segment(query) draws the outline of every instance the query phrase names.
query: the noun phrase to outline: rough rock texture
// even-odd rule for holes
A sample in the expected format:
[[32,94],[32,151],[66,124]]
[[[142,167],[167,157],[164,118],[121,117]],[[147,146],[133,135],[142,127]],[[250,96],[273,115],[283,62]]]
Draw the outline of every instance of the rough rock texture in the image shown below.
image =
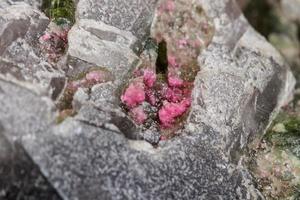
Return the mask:
[[[91,88],[90,97],[81,107],[76,116],[65,120],[60,124],[54,124],[57,116],[54,104],[49,95],[45,95],[37,90],[42,83],[29,78],[24,82],[21,78],[16,81],[10,76],[0,76],[0,123],[9,142],[18,141],[50,184],[54,187],[62,199],[264,199],[256,187],[251,176],[243,164],[243,153],[249,141],[259,136],[264,130],[277,110],[288,100],[294,85],[294,79],[287,66],[276,50],[251,28],[235,4],[233,0],[198,0],[204,11],[214,21],[215,32],[212,42],[198,59],[201,70],[196,77],[191,110],[181,136],[162,142],[155,148],[148,143],[135,137],[135,133],[140,131],[121,110],[118,103],[118,87],[124,80],[138,59],[138,53],[131,46],[141,46],[149,28],[153,17],[155,1],[147,4],[137,0],[126,1],[112,0],[108,1],[80,0],[77,5],[77,21],[69,34],[70,45],[67,54],[69,60],[105,68],[115,74],[115,81],[97,85]],[[0,12],[0,30],[10,30],[7,24],[16,22],[13,14],[9,12],[13,17],[2,20],[4,12]],[[5,46],[5,51],[13,46],[15,39],[7,39],[0,31],[0,44]],[[12,30],[13,33],[23,33],[17,38],[28,42],[36,36]],[[66,74],[77,74],[88,69],[69,67]],[[15,53],[12,62],[17,66],[26,61],[15,62],[23,55]],[[24,67],[34,75],[41,74],[28,66],[24,63]],[[25,26],[30,28],[31,21]],[[6,65],[0,64],[0,70]],[[6,10],[15,8],[11,5]]]
[[31,6],[33,6],[35,8],[40,8],[42,5],[42,0],[2,0],[0,3],[0,8],[5,6],[6,8],[6,6],[14,4],[20,2],[24,2]]
[[300,121],[299,83],[300,56],[299,18],[300,0],[294,0],[270,1],[266,0],[253,0],[248,2],[249,4],[244,8],[245,14],[249,21],[259,32],[263,33],[268,40],[283,56],[289,64],[295,76],[296,80],[294,99],[287,105],[283,107],[277,117],[272,122],[263,138],[257,140],[250,146],[249,166],[250,171],[256,179],[258,187],[266,199],[299,199],[300,195],[300,153],[300,147],[299,143],[300,139],[299,128]]
[[119,29],[125,31],[129,31],[135,36],[140,39],[148,37],[149,32],[149,28],[152,22],[152,18],[157,0],[142,1],[140,0],[119,1],[117,0],[110,1],[106,0],[94,1],[96,0],[80,0],[77,6],[77,19],[89,19],[94,20],[98,22],[100,21],[108,25]]
[[[0,61],[1,65],[0,72],[1,76],[11,81],[22,82],[29,87],[33,87],[42,93],[46,93],[56,99],[64,86],[65,79],[62,73],[58,70],[57,70],[42,57],[37,42],[40,35],[46,28],[50,20],[45,15],[26,4],[21,2],[21,3],[14,4],[5,8],[0,8],[1,15],[0,20],[1,31],[0,32]],[[34,86],[30,84],[34,82]]]
[[21,146],[17,144],[13,146],[3,135],[5,129],[1,128],[0,137],[0,175],[1,179],[0,184],[0,199],[10,200],[21,199],[30,199],[35,200],[44,199],[55,200],[59,200],[60,198],[52,186],[50,186],[46,179],[42,175],[38,168],[32,161],[28,156]]
[[89,0],[80,0],[77,5],[76,14],[76,23],[69,34],[69,48],[68,52],[69,62],[74,66],[66,71],[70,74],[68,75],[80,72],[85,71],[82,66],[86,66],[87,64],[76,67],[76,61],[74,64],[74,59],[79,62],[83,61],[99,67],[104,67],[111,71],[115,75],[115,79],[119,80],[123,79],[125,74],[128,73],[129,69],[139,61],[136,53],[140,51],[143,42],[149,34],[156,0],[146,1],[146,2],[138,0],[122,1],[109,1],[103,0],[99,1]]

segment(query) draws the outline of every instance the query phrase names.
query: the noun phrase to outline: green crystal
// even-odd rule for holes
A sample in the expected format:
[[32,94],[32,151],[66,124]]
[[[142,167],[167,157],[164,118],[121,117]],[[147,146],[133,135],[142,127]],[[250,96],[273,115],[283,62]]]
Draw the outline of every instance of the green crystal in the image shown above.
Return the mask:
[[47,16],[58,24],[63,24],[67,22],[65,21],[70,21],[68,22],[73,23],[75,22],[75,9],[74,5],[73,0],[44,0],[43,3],[42,8],[45,13]]

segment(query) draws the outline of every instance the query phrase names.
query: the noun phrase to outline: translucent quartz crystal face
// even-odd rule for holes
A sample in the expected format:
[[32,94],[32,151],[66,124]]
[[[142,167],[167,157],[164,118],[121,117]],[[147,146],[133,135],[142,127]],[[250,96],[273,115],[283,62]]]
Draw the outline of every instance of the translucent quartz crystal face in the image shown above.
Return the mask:
[[121,96],[121,101],[124,108],[136,123],[143,126],[146,129],[153,128],[161,131],[163,138],[171,137],[174,133],[181,125],[191,105],[191,94],[195,77],[200,68],[197,62],[197,58],[200,53],[210,42],[214,31],[212,23],[205,14],[200,5],[192,1],[180,0],[161,0],[158,5],[154,22],[151,30],[152,43],[146,45],[145,50],[141,56],[142,63],[134,71],[131,79],[130,79]]

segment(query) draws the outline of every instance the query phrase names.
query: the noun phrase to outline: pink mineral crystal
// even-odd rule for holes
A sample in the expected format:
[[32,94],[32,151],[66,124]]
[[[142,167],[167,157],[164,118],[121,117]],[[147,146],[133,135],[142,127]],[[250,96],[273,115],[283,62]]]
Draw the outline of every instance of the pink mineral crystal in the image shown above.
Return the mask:
[[174,0],[168,0],[166,3],[166,8],[165,6],[166,11],[167,11],[171,12],[175,10],[175,4]]
[[174,67],[178,67],[178,65],[176,61],[176,57],[172,55],[168,55],[168,62],[170,66]]
[[44,35],[40,37],[41,40],[46,41],[50,39],[51,37],[52,36],[48,33],[45,33]]
[[142,107],[143,106],[139,106],[137,107],[136,107],[130,110],[130,114],[135,122],[140,125],[141,124],[143,124],[147,118],[147,116],[144,111]]
[[80,80],[75,80],[77,81],[72,81],[68,82],[67,87],[68,90],[76,91],[81,85],[82,84]]
[[156,80],[156,73],[153,71],[149,69],[145,69],[147,70],[144,70],[144,75],[143,79],[144,77],[144,82],[146,86],[150,88],[153,87],[154,84]]
[[192,45],[194,48],[198,48],[202,46],[203,44],[203,42],[202,41],[197,39],[198,40],[194,40],[192,43]]
[[178,46],[179,48],[183,48],[188,45],[188,41],[185,39],[182,39],[178,40]]
[[174,76],[168,76],[168,82],[169,86],[174,87],[181,87],[183,84],[184,83],[182,79],[178,77]]
[[105,78],[104,73],[101,71],[92,71],[86,74],[86,79],[89,81],[93,81],[99,83],[99,82],[103,82]]
[[159,119],[161,123],[162,127],[167,128],[171,127],[171,126],[175,121],[176,118],[182,116],[187,110],[190,107],[191,103],[190,99],[186,99],[178,103],[174,103],[164,102],[164,104],[162,108],[159,111],[158,116],[159,114]]
[[144,87],[143,83],[139,82],[134,82],[129,85],[129,86],[121,97],[121,101],[125,104],[130,108],[134,107],[142,103],[145,99],[145,94]]
[[138,77],[143,76],[143,71],[139,69],[135,70],[133,72],[133,77],[137,78]]
[[167,140],[167,137],[163,135],[160,136],[160,141],[164,141]]
[[165,95],[165,98],[170,102],[176,103],[181,101],[183,97],[183,91],[177,88],[168,88]]
[[153,90],[146,90],[146,98],[147,102],[151,104],[153,107],[156,103],[156,101],[155,92]]

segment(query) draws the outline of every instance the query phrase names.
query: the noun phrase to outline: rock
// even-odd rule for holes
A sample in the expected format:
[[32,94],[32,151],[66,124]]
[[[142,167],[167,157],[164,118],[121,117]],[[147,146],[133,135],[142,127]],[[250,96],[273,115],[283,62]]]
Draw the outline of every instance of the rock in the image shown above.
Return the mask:
[[[130,49],[121,44],[116,43],[108,41],[102,40],[96,36],[85,30],[81,26],[75,25],[70,31],[68,36],[69,40],[68,56],[72,58],[76,58],[106,69],[115,75],[115,79],[122,79],[127,72],[134,63],[137,62],[138,58]],[[72,68],[71,70],[77,70]]]
[[161,135],[158,130],[146,130],[141,133],[142,134],[142,138],[151,144],[158,144],[160,140],[161,136]]
[[0,9],[2,9],[8,6],[9,6],[8,2],[4,1],[1,1],[0,4]]
[[[45,15],[38,11],[34,9],[30,6],[21,2],[1,9],[1,28],[2,26],[1,33],[1,45],[5,45],[2,47],[8,47],[12,42],[18,38],[25,38],[33,40],[39,34],[45,30],[49,22],[49,20]],[[1,48],[1,55],[5,48]]]
[[77,20],[86,19],[90,19],[94,20],[98,22],[100,21],[108,25],[119,29],[125,31],[129,31],[135,36],[140,39],[145,39],[149,33],[153,15],[155,7],[157,0],[144,1],[136,0],[122,1],[114,0],[110,1],[106,0],[97,1],[93,0],[80,0],[77,6],[77,10],[76,12],[77,16]]
[[[45,129],[46,124],[48,124],[52,121],[49,116],[53,116],[53,105],[51,106],[50,99],[44,99],[37,95],[35,92],[8,81],[4,81],[0,79],[0,104],[1,102],[0,115],[0,175],[1,179],[0,184],[0,199],[15,199],[21,197],[25,199],[48,199],[57,200],[61,199],[57,192],[45,178],[36,164],[32,160],[19,142],[22,137],[31,137],[30,133],[34,132],[38,132]],[[17,120],[13,113],[18,113],[19,116]]]
[[0,138],[0,175],[1,179],[0,186],[0,199],[4,199],[11,200],[19,198],[36,200],[43,199],[59,200],[61,199],[54,188],[52,187],[42,175],[37,167],[28,156],[21,146],[19,144],[13,145],[2,135],[6,131],[1,127]]
[[90,104],[86,104],[88,105],[83,106],[79,112],[79,114],[74,118],[77,120],[100,128],[107,129],[118,132],[118,133],[122,134],[129,139],[138,140],[136,139],[141,139],[139,135],[138,136],[138,131],[136,125],[124,114],[120,108],[114,108],[110,106],[105,106],[107,107],[102,106],[98,106],[96,107]]
[[[127,2],[110,1],[80,0],[77,5],[76,14],[76,24],[69,33],[69,46],[68,55],[73,67],[67,70],[67,74],[77,74],[83,71],[85,69],[78,69],[77,67],[76,61],[90,63],[94,65],[112,70],[116,80],[122,80],[129,70],[139,61],[136,54],[141,50],[142,44],[148,37],[155,7],[155,0],[144,2],[137,0],[125,1]],[[114,8],[114,6],[119,6],[120,10]]]
[[16,4],[22,2],[23,2],[37,9],[41,7],[42,5],[42,0],[4,0],[0,2],[0,8],[3,7],[3,8],[6,7],[11,6],[9,5]]
[[96,85],[91,89],[91,93],[90,98],[91,96],[91,101],[97,106],[99,106],[107,104],[115,104],[120,100],[116,97],[119,95],[115,92],[117,90],[116,86],[111,82],[109,82],[105,83]]
[[[177,137],[160,142],[155,147],[138,140],[143,133],[121,109],[119,99],[123,85],[130,76],[129,71],[138,65],[138,54],[131,48],[135,41],[143,42],[141,38],[148,36],[146,33],[150,26],[154,12],[151,5],[135,1],[128,2],[80,0],[77,7],[77,21],[69,35],[70,42],[67,56],[75,62],[79,61],[90,66],[103,67],[115,74],[115,81],[99,84],[92,87],[88,100],[82,103],[76,116],[67,118],[60,124],[55,123],[57,113],[53,100],[46,95],[36,92],[40,85],[27,81],[28,87],[14,82],[7,78],[0,78],[0,122],[8,132],[4,132],[9,142],[17,140],[39,169],[41,173],[63,199],[264,199],[256,186],[255,182],[244,163],[246,147],[254,139],[260,137],[280,107],[289,100],[295,81],[287,65],[275,49],[249,25],[233,0],[198,0],[202,11],[214,22],[215,30],[213,40],[197,59],[201,69],[195,79],[190,111]],[[98,23],[96,32],[82,25],[80,20],[93,20]],[[12,70],[25,61],[14,61],[23,55],[14,54],[14,60],[5,62]],[[100,31],[103,23],[111,28],[112,36]],[[139,15],[146,12],[147,20],[135,21]],[[71,67],[65,71],[79,75],[77,69]],[[30,39],[24,39],[26,45]],[[115,39],[123,35],[123,39]],[[38,75],[39,70],[32,73]],[[133,40],[132,34],[138,40]]]
[[22,2],[24,2],[28,4],[36,9],[37,9],[41,8],[43,1],[44,0],[7,0],[10,1],[13,3]]
[[[68,76],[73,77],[92,68],[98,67],[107,70],[114,75],[113,87],[104,83],[102,86],[103,90],[110,92],[108,93],[102,91],[100,95],[112,94],[104,101],[97,99],[94,101],[110,104],[110,100],[117,102],[117,100],[111,100],[119,93],[118,89],[127,77],[129,71],[139,62],[138,53],[142,46],[142,44],[149,34],[153,15],[154,3],[143,3],[138,1],[134,1],[129,5],[134,5],[138,6],[131,9],[126,12],[116,13],[119,11],[109,12],[116,3],[115,1],[105,1],[101,2],[101,7],[94,10],[88,10],[93,7],[96,8],[99,3],[100,2],[91,0],[88,1],[82,0],[78,2],[76,12],[77,14],[76,23],[70,31],[68,36],[69,46],[67,55],[69,68],[65,70]],[[119,21],[114,17],[118,16],[125,20],[130,20],[125,22],[127,26],[118,26]],[[135,18],[137,13],[143,14],[143,17]],[[99,94],[93,92],[92,88],[92,97]],[[128,7],[127,3],[123,3],[126,8]],[[119,14],[123,13],[124,17]],[[87,7],[88,4],[92,7]],[[135,14],[131,13],[134,10]],[[134,22],[134,24],[129,23]],[[108,88],[106,89],[106,84]]]
[[25,82],[30,87],[29,85],[34,83],[40,86],[32,86],[40,89],[41,93],[46,93],[54,99],[58,97],[65,85],[65,78],[62,73],[62,72],[56,69],[41,55],[37,42],[39,36],[46,28],[50,20],[43,14],[24,3],[17,3],[2,9],[0,7],[2,13],[0,23],[1,30],[0,35],[0,44],[1,48],[0,53],[0,64],[3,66],[0,71],[4,78],[7,77],[10,81],[14,80],[8,76],[14,76],[15,82]]
[[80,110],[80,109],[85,102],[88,101],[89,97],[88,93],[88,89],[83,88],[79,88],[76,92],[73,98],[72,105],[74,110],[76,111]]

